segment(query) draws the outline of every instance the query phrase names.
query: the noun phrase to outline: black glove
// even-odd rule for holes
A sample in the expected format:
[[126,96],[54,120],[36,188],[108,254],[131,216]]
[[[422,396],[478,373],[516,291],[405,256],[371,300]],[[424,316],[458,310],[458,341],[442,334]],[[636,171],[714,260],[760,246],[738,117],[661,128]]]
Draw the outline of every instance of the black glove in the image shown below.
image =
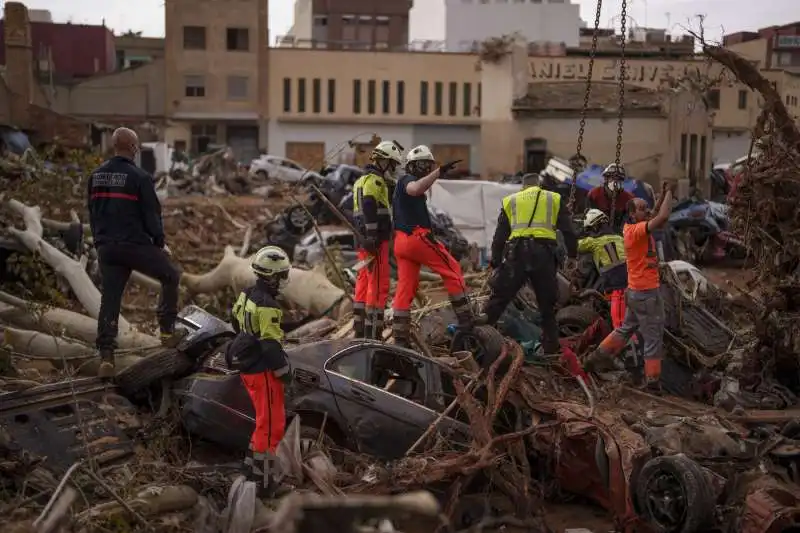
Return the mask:
[[462,160],[458,159],[460,160],[454,160],[446,163],[439,168],[440,175],[443,175],[454,169]]

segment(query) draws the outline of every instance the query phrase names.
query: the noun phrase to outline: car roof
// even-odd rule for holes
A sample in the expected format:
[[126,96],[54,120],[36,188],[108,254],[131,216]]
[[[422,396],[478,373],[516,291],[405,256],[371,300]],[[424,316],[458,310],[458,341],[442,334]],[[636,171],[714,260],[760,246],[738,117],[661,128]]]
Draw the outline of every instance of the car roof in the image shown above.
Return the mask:
[[427,360],[439,366],[444,366],[443,363],[427,357],[421,353],[394,345],[372,340],[358,339],[339,339],[333,340],[328,339],[286,348],[286,352],[290,359],[311,366],[322,368],[326,361],[336,354],[350,347],[359,346],[378,348],[385,348],[423,360]]

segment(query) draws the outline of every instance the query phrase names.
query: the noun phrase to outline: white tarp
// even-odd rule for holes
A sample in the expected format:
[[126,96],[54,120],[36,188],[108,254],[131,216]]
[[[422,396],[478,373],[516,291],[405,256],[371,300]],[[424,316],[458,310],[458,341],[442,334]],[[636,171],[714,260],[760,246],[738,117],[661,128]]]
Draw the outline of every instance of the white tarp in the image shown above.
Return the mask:
[[493,182],[473,180],[437,180],[429,191],[429,201],[431,205],[446,212],[452,217],[454,224],[464,235],[469,242],[473,242],[482,248],[488,248],[491,244],[503,198],[508,195],[520,190],[521,184],[502,184]]

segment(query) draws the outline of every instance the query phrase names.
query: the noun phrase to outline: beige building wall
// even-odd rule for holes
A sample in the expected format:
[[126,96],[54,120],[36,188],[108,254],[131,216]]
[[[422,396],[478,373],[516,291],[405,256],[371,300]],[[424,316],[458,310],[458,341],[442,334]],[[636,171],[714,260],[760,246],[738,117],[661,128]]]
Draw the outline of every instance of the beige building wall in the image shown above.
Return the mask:
[[52,92],[53,109],[61,113],[86,119],[110,122],[117,120],[125,122],[132,120],[162,122],[165,115],[165,64],[163,59],[139,67],[92,78],[72,86],[56,86]]

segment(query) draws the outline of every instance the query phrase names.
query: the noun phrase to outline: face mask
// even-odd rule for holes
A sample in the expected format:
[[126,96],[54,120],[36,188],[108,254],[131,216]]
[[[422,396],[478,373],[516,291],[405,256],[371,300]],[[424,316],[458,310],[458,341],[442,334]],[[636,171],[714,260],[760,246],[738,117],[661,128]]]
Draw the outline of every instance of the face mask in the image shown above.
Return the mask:
[[622,185],[621,181],[613,180],[608,182],[607,187],[610,191],[617,192],[618,192],[622,189]]
[[279,280],[278,287],[278,291],[281,292],[285,290],[288,285],[289,281],[288,276],[287,278],[283,278]]

